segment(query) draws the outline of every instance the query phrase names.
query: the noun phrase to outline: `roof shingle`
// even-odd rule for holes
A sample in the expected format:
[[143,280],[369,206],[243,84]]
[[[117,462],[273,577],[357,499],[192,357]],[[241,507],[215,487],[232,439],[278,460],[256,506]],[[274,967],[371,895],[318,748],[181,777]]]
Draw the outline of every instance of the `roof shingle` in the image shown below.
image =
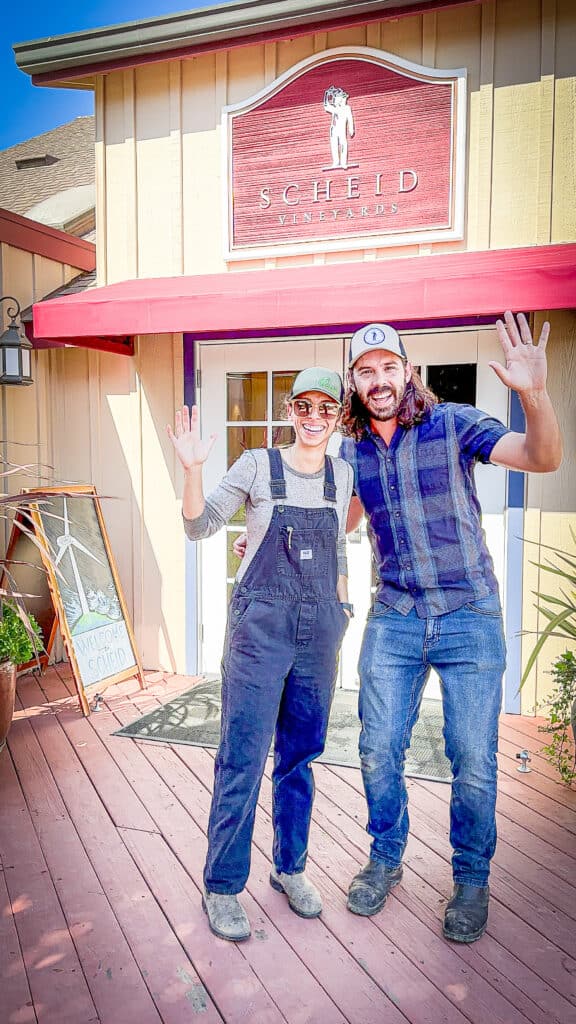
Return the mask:
[[[68,123],[11,147],[0,152],[0,206],[12,212],[24,215],[35,205],[64,190],[76,186],[93,184],[95,176],[95,133],[94,116],[81,116]],[[32,163],[33,159],[39,157],[56,158],[50,162],[44,160]],[[23,160],[24,166],[17,167]]]

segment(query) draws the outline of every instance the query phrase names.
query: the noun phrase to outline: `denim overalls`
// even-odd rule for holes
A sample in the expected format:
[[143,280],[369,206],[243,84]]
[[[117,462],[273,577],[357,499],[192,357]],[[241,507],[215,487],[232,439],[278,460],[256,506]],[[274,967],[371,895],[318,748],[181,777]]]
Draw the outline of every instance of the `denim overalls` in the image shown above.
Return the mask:
[[[222,665],[222,732],[215,763],[215,782],[208,832],[209,849],[203,877],[207,891],[233,895],[243,890],[250,871],[250,850],[259,788],[271,742],[275,736],[273,782],[274,866],[279,873],[294,874],[304,870],[314,789],[311,761],[323,752],[336,675],[338,652],[348,619],[336,596],[338,519],[335,508],[306,509],[282,504],[287,495],[282,460],[278,449],[269,449],[271,496],[275,504],[267,534],[241,581],[235,586],[230,604]],[[325,456],[324,498],[333,503],[337,499],[331,457]]]

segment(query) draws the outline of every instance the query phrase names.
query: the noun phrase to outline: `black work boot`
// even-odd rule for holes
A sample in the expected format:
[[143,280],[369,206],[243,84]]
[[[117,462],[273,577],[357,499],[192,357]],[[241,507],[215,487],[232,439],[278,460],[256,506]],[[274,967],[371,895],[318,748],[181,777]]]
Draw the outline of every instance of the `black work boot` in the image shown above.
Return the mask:
[[364,916],[371,916],[375,914],[383,907],[390,890],[401,881],[403,870],[401,865],[396,868],[390,868],[380,861],[370,859],[367,865],[353,879],[350,885],[347,904],[348,909],[356,914]]
[[453,894],[446,907],[443,928],[444,937],[455,942],[470,943],[480,938],[486,929],[488,919],[489,887],[477,887],[466,884],[455,883]]

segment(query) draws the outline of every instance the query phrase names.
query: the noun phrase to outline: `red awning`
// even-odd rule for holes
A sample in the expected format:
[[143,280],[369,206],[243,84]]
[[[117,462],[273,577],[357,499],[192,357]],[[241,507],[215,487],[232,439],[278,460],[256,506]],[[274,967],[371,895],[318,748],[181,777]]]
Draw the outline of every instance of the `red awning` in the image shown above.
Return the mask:
[[85,338],[189,332],[264,331],[360,323],[372,320],[415,320],[500,314],[506,309],[531,311],[576,308],[576,244],[456,253],[365,262],[334,263],[273,270],[244,271],[236,265],[232,271],[215,275],[133,280],[93,289],[83,293],[37,303],[34,307],[34,334],[39,337],[77,339],[78,345]]

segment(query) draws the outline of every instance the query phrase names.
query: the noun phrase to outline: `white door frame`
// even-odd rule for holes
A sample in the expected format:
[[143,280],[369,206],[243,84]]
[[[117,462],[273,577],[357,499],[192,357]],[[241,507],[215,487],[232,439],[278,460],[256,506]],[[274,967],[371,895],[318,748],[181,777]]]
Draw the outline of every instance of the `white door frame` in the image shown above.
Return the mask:
[[[202,385],[198,395],[203,432],[219,435],[205,471],[206,494],[218,483],[226,469],[226,409],[225,376],[227,372],[257,370],[299,370],[305,365],[326,365],[342,371],[349,341],[340,335],[322,337],[270,338],[243,341],[225,340],[196,343]],[[508,392],[488,365],[489,360],[502,358],[495,328],[475,326],[401,332],[410,360],[424,368],[424,380],[427,366],[470,362],[477,364],[477,385],[476,402],[478,407],[506,423],[508,419]],[[204,589],[208,579],[218,585],[226,576],[226,544],[221,533],[199,545],[197,595],[199,629],[198,646],[199,657],[198,670],[204,672],[217,671],[225,629],[226,603],[221,599],[207,601]],[[371,552],[364,525],[357,536],[349,540],[348,551],[350,592],[356,606],[356,616],[347,630],[341,657],[341,675],[347,688],[357,687],[356,664],[366,616],[370,603]],[[500,467],[478,466],[477,484],[484,515],[483,520],[503,598],[506,594],[505,578],[506,472]],[[427,696],[439,696],[439,684],[432,679],[427,690]],[[203,615],[203,608],[208,605],[211,613]]]

